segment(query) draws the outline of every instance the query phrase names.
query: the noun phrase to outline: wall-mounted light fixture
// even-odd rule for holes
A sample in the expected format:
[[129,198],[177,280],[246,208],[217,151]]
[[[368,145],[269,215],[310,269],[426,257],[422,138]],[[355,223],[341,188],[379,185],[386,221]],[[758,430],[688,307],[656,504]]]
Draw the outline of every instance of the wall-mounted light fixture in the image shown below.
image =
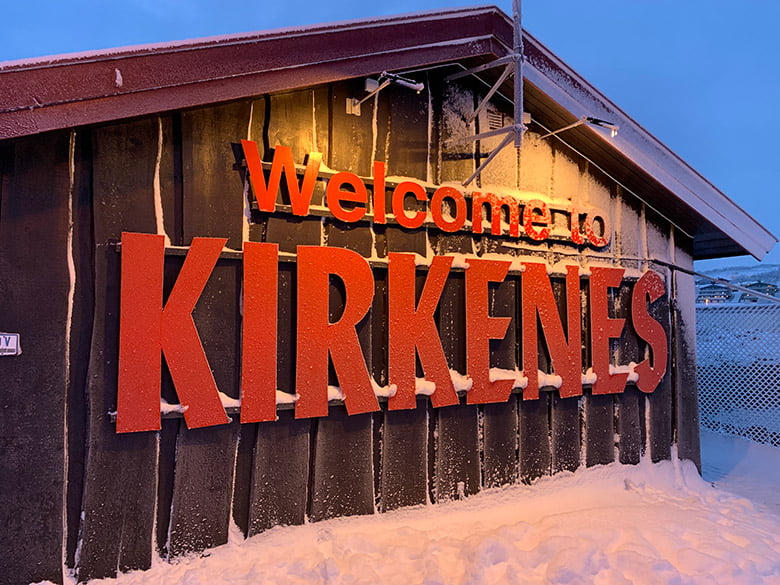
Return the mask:
[[346,103],[346,114],[361,116],[361,104],[368,100],[389,85],[394,84],[414,91],[419,94],[426,88],[423,83],[388,72],[382,72],[377,80],[369,79],[365,79],[365,91],[370,92],[365,97],[359,100],[355,98],[347,98]]
[[610,135],[613,139],[618,134],[619,126],[607,121],[598,118],[587,116],[582,116],[578,121],[544,135],[539,138],[544,139],[558,134],[584,124],[588,124],[608,129],[610,130]]

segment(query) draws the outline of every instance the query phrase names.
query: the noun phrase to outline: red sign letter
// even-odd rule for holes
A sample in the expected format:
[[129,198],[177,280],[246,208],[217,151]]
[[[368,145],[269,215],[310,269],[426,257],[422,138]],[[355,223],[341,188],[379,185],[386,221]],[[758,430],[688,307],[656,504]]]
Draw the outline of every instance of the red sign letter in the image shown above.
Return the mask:
[[509,196],[505,196],[499,197],[492,193],[485,193],[473,192],[472,208],[473,224],[472,229],[474,233],[483,233],[483,215],[484,207],[486,203],[490,204],[491,226],[491,233],[494,235],[502,235],[502,208],[506,207],[508,214],[508,221],[510,228],[510,235],[513,237],[519,237],[520,202],[515,197]]
[[322,157],[321,153],[313,152],[309,154],[304,176],[299,189],[291,148],[279,145],[275,148],[268,183],[266,184],[257,144],[255,141],[241,140],[253,193],[261,211],[270,212],[274,211],[282,174],[284,172],[293,214],[301,216],[307,215]]
[[636,366],[635,371],[639,376],[637,386],[642,392],[650,393],[654,391],[666,372],[668,359],[668,341],[666,333],[661,324],[650,316],[647,310],[647,299],[651,304],[665,294],[663,279],[659,274],[653,271],[648,271],[636,282],[632,295],[632,321],[638,336],[648,343],[652,356],[653,366],[650,366],[650,358],[646,359]]
[[628,373],[610,375],[610,339],[620,337],[626,320],[609,318],[609,299],[608,288],[620,287],[624,270],[619,268],[593,267],[590,281],[591,331],[591,339],[593,370],[598,377],[592,388],[592,394],[607,394],[620,393],[624,391]]
[[386,224],[386,212],[385,207],[386,203],[385,184],[385,164],[374,160],[373,167],[373,195],[372,208],[374,216],[374,223],[382,224]]
[[405,209],[405,198],[408,193],[414,194],[416,200],[423,203],[427,202],[427,194],[422,186],[417,183],[410,181],[403,181],[397,185],[393,193],[392,200],[392,208],[396,221],[403,227],[410,229],[416,229],[423,225],[426,215],[425,211],[417,211],[411,215],[407,215]]
[[[366,212],[367,198],[367,191],[364,183],[357,175],[347,172],[339,172],[334,175],[328,183],[326,191],[327,201],[328,206],[332,214],[338,219],[345,222],[356,222],[363,218]],[[363,204],[346,209],[341,204],[344,202]],[[352,187],[352,191],[342,189],[343,184],[347,184]]]
[[[312,246],[298,246],[298,284],[296,388],[300,397],[296,405],[296,418],[327,416],[328,356],[330,354],[345,400],[346,409],[350,415],[379,410],[379,406],[371,384],[366,364],[355,327],[368,312],[374,296],[374,279],[367,261],[360,255],[347,249]],[[331,324],[329,314],[329,275],[337,275],[344,282],[346,297],[343,314],[337,322]]]
[[[435,191],[431,200],[431,209],[432,217],[437,227],[443,231],[448,232],[456,232],[462,228],[467,218],[467,207],[465,199],[462,193],[452,187],[446,186],[442,186]],[[451,199],[455,205],[455,214],[453,219],[449,222],[445,217],[443,211],[443,205],[446,198]]]
[[267,243],[244,242],[243,271],[243,299],[241,393],[241,423],[276,420],[277,344],[278,268],[278,245]]
[[188,428],[218,425],[230,422],[221,403],[216,385],[191,314],[227,240],[220,238],[195,238],[166,305],[162,308],[162,294],[164,255],[164,236],[122,233],[122,250],[119,368],[117,416],[117,432],[156,430],[160,429],[160,394],[161,366],[160,351],[164,352],[181,405],[188,407],[184,414]]
[[[523,214],[523,222],[525,230],[527,236],[534,240],[541,241],[546,240],[550,234],[552,219],[551,212],[546,203],[540,200],[534,199],[525,203]],[[541,224],[546,226],[538,230],[534,225]],[[539,213],[535,213],[538,209]]]
[[389,348],[389,382],[397,386],[397,393],[387,401],[390,410],[416,408],[415,383],[415,351],[418,353],[426,378],[435,384],[436,388],[430,399],[435,408],[459,403],[452,383],[448,366],[434,318],[434,314],[443,290],[452,262],[452,257],[435,256],[433,260],[416,311],[415,306],[415,271],[414,254],[390,253],[388,272],[388,326]]
[[466,320],[467,370],[474,383],[467,395],[467,404],[477,404],[508,401],[515,380],[498,380],[492,383],[489,376],[490,366],[490,356],[489,339],[503,339],[511,320],[511,317],[489,317],[488,282],[502,282],[506,276],[512,261],[485,260],[469,258],[465,281],[466,291]]
[[[595,247],[604,247],[608,245],[610,240],[610,232],[611,228],[607,218],[607,214],[595,209],[591,209],[586,216],[585,225],[585,229],[588,240]],[[597,235],[595,229],[594,224],[599,218],[601,221],[602,227],[602,231],[601,235]]]
[[580,395],[582,393],[581,376],[582,365],[579,278],[577,266],[567,266],[566,287],[566,314],[568,342],[564,334],[562,321],[556,303],[546,265],[538,263],[525,263],[526,268],[522,278],[522,301],[523,355],[524,373],[529,382],[523,393],[523,399],[539,399],[538,364],[538,341],[537,314],[541,323],[547,346],[555,372],[561,376],[563,382],[558,392],[562,398]]

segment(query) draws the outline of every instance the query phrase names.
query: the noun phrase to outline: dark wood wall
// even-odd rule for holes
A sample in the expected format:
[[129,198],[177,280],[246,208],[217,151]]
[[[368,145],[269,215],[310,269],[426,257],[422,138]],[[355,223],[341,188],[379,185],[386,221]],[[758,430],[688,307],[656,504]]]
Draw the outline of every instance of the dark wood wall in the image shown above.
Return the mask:
[[[465,497],[484,489],[614,460],[635,464],[645,452],[655,461],[669,457],[676,436],[680,454],[698,461],[695,383],[692,376],[693,286],[688,278],[652,262],[652,258],[689,266],[691,243],[678,233],[671,247],[672,227],[634,202],[573,152],[529,140],[519,159],[513,151],[482,180],[600,204],[619,214],[626,229],[647,233],[639,244],[619,237],[597,260],[638,270],[649,266],[662,274],[674,301],[660,300],[653,309],[672,340],[670,370],[655,393],[646,396],[630,385],[622,395],[560,398],[555,391],[542,391],[540,400],[524,401],[515,393],[506,404],[434,408],[421,396],[417,409],[347,416],[343,406],[333,403],[328,418],[295,420],[291,410],[281,410],[277,422],[239,425],[235,415],[227,425],[189,431],[181,418],[165,418],[160,432],[116,434],[110,413],[116,410],[120,253],[115,245],[123,231],[166,234],[172,246],[188,246],[194,236],[227,237],[229,249],[240,250],[243,239],[278,243],[284,253],[302,243],[350,248],[367,257],[386,257],[388,252],[501,254],[530,256],[552,265],[567,257],[587,265],[586,251],[556,243],[528,244],[523,250],[507,247],[499,237],[439,233],[433,228],[411,231],[395,226],[345,225],[331,218],[254,214],[251,225],[245,221],[245,174],[235,146],[242,137],[257,141],[266,157],[275,145],[289,146],[299,164],[309,151],[321,151],[329,168],[370,176],[372,159],[387,161],[387,174],[435,182],[464,179],[493,146],[488,143],[451,147],[448,137],[489,125],[485,114],[469,125],[464,121],[478,97],[472,87],[447,88],[441,79],[425,79],[433,97],[391,87],[364,104],[361,118],[346,114],[345,101],[363,91],[361,80],[96,127],[47,134],[0,144],[0,330],[22,333],[22,356],[0,358],[0,429],[0,542],[0,585],[49,580],[62,583],[63,558],[81,581],[149,567],[156,554],[166,558],[226,543],[231,521],[249,536],[279,524],[293,524]],[[237,253],[222,256],[193,314],[221,392],[239,397],[241,264]],[[387,384],[386,269],[375,265],[376,301],[358,331],[370,371],[379,384]],[[491,347],[492,366],[521,369],[520,332],[521,275],[514,273],[491,292],[494,315],[515,317],[505,340]],[[461,272],[450,277],[441,300],[438,323],[450,367],[465,375],[464,280]],[[294,390],[295,263],[280,265],[278,388]],[[620,343],[620,361],[636,360],[643,348],[630,329]],[[614,316],[623,317],[630,309],[630,283],[610,298]],[[171,249],[165,264],[166,295],[172,286],[183,257]],[[163,398],[177,401],[169,373],[163,371]],[[337,313],[343,300],[334,288],[330,308]],[[551,371],[544,345],[540,345],[541,369]],[[563,276],[556,275],[552,286],[562,300]],[[505,107],[492,108],[508,123]],[[582,362],[590,363],[586,342]],[[582,315],[587,340],[587,312]]]
[[23,583],[47,579],[62,583],[63,495],[66,483],[66,423],[69,381],[68,376],[70,277],[68,267],[68,245],[71,133],[66,131],[10,145],[0,143],[0,320],[0,330],[20,334],[21,356],[1,357],[0,366],[0,535],[0,583]]

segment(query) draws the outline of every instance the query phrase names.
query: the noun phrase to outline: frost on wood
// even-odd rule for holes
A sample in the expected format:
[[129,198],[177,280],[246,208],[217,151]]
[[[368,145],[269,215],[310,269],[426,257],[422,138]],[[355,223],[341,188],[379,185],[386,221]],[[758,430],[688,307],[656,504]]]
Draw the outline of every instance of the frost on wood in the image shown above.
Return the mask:
[[[496,156],[480,173],[479,185],[496,184],[511,187],[517,186],[518,178],[518,152],[513,142],[503,148]],[[479,132],[481,133],[513,125],[514,121],[513,117],[507,113],[511,108],[511,104],[493,97],[495,102],[501,101],[502,110],[498,108],[496,103],[491,102],[478,116]],[[482,160],[494,152],[507,135],[503,134],[498,136],[480,140],[479,145]]]
[[465,139],[475,134],[475,123],[469,123],[468,119],[474,110],[474,96],[472,92],[456,83],[449,83],[445,85],[440,126],[440,173],[439,182],[443,184],[449,181],[464,181],[474,170],[474,142]]

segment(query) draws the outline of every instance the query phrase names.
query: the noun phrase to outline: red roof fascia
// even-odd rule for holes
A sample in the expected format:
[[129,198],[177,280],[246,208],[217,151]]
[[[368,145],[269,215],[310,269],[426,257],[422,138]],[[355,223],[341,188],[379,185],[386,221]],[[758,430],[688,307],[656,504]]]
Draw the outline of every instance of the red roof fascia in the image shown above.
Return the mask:
[[373,74],[385,70],[404,69],[481,55],[504,55],[512,33],[506,18],[497,8],[489,7],[367,20],[186,43],[129,49],[46,60],[0,64],[0,139],[220,102]]

